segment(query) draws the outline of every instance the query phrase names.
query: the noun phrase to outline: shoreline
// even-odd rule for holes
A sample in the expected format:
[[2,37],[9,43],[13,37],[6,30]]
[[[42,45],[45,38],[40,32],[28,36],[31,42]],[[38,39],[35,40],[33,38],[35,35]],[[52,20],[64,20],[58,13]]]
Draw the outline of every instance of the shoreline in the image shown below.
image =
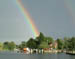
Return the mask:
[[59,53],[65,53],[71,55],[75,55],[75,51],[69,51],[57,50],[41,50],[37,49],[33,49],[29,52],[28,50],[27,52],[19,50],[18,51],[14,50],[10,51],[11,50],[0,50],[0,52],[9,52],[18,53],[31,54],[44,54],[48,53],[51,54],[56,53],[54,54]]

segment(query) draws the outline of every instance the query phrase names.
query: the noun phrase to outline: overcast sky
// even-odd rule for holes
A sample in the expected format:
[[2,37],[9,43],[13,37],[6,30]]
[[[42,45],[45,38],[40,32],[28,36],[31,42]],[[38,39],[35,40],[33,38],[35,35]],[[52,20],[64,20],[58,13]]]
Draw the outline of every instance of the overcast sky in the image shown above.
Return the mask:
[[[54,37],[55,40],[57,37],[61,37],[62,38],[66,36],[66,37],[70,37],[75,36],[75,2],[74,4],[75,0],[22,0],[22,2],[24,6],[28,11],[33,19],[33,21],[34,21],[37,28],[38,28],[39,32],[43,32],[45,36],[49,36]],[[25,21],[21,11],[20,11],[19,7],[16,2],[16,0],[0,0],[0,41],[16,41],[14,42],[26,41],[31,37],[33,37],[33,35],[29,26],[29,24],[25,23],[28,21]]]

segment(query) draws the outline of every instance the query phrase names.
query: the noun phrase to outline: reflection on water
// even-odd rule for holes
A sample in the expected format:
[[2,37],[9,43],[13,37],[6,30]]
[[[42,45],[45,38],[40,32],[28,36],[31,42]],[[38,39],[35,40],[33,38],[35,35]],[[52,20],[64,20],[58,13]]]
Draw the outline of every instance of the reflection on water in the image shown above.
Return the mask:
[[21,53],[9,52],[0,52],[0,59],[75,59],[75,55],[68,55],[63,53],[55,54],[27,54],[29,55]]

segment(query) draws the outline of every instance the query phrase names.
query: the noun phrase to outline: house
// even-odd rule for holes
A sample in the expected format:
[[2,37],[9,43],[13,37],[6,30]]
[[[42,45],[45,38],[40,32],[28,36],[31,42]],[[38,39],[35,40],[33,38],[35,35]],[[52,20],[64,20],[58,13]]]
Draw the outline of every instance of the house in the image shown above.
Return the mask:
[[49,49],[52,50],[53,48],[53,43],[49,43]]
[[57,45],[57,41],[56,41],[52,43],[49,43],[49,46],[50,50],[57,49],[58,43]]
[[54,49],[57,49],[58,44],[56,40],[54,43]]

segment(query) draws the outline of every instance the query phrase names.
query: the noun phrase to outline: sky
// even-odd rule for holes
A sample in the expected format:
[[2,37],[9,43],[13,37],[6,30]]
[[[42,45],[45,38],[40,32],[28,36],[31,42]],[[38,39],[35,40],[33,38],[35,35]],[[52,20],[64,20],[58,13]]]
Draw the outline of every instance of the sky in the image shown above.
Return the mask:
[[[41,32],[46,36],[50,36],[54,38],[55,39],[59,38],[60,36],[60,38],[69,37],[75,36],[75,2],[74,4],[75,0],[21,0],[24,6],[28,11],[30,15],[33,19],[33,20],[35,23],[36,27],[37,27],[39,32]],[[34,36],[33,35],[31,31],[30,27],[27,22],[27,21],[24,20],[24,16],[23,16],[21,11],[20,11],[19,7],[16,2],[16,0],[0,0],[0,40],[1,42],[8,41],[14,41],[20,43],[22,41],[27,41],[30,37]]]

